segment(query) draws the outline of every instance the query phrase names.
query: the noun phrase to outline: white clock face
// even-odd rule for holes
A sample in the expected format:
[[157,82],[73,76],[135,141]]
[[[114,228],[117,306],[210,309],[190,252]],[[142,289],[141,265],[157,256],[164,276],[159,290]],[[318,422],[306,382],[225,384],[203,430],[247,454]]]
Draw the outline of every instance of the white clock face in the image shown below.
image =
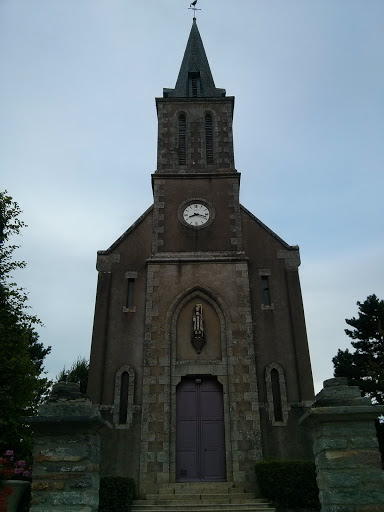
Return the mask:
[[210,215],[209,210],[205,205],[198,203],[193,203],[185,208],[183,214],[183,218],[185,222],[192,226],[201,226],[207,223],[209,219]]

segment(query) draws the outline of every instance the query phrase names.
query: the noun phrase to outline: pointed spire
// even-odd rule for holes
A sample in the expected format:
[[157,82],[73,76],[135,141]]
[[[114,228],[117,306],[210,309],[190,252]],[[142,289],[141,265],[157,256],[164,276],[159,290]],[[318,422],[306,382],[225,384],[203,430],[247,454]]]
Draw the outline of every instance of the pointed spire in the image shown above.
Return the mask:
[[221,97],[225,96],[225,89],[216,89],[200,34],[194,17],[191,30],[184,55],[179,74],[176,84],[175,89],[164,89],[164,97]]

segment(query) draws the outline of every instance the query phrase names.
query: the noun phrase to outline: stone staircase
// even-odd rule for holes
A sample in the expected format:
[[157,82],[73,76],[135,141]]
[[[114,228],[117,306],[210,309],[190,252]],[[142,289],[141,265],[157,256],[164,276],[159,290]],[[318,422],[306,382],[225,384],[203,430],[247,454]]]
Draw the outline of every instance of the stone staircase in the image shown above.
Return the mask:
[[243,488],[236,486],[230,482],[214,482],[210,483],[192,483],[164,484],[156,494],[147,494],[146,499],[133,501],[132,512],[211,512],[215,511],[230,512],[275,512],[274,508],[270,507],[266,500],[255,498],[253,493],[246,493]]

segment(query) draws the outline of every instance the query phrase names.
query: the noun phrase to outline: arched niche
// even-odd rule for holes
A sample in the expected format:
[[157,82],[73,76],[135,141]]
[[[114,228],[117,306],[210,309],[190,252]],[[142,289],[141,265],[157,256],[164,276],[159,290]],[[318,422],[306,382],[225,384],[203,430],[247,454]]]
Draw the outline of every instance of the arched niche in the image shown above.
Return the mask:
[[[222,360],[221,335],[221,326],[220,319],[216,310],[212,303],[205,298],[202,294],[192,294],[183,304],[177,315],[176,322],[176,361],[194,360],[207,361]],[[200,351],[196,348],[197,344],[193,342],[194,335],[193,320],[197,304],[202,311],[203,325],[203,345]]]

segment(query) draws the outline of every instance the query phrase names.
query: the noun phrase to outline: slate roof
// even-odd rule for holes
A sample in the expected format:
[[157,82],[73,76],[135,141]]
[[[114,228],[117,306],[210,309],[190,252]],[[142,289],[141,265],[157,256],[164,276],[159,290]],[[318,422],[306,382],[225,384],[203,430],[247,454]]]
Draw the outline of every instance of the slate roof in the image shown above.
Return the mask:
[[225,89],[216,88],[200,34],[195,19],[194,19],[181,66],[176,84],[174,89],[164,89],[164,97],[190,97],[190,92],[189,83],[191,78],[199,77],[200,81],[200,85],[198,97],[222,97],[226,94]]

